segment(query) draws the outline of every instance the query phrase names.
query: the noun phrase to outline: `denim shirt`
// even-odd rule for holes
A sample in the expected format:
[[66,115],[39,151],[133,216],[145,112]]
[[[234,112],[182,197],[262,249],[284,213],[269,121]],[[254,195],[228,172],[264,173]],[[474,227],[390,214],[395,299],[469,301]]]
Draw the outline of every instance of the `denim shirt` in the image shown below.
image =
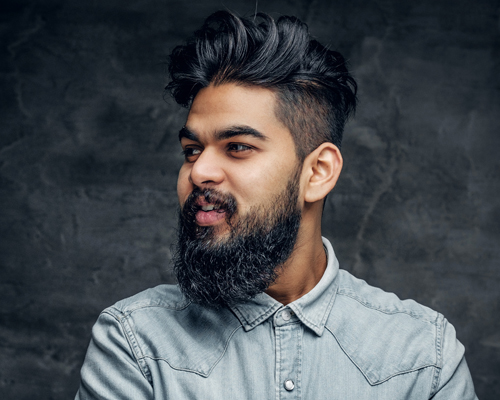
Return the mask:
[[464,358],[464,347],[457,341],[454,328],[442,315],[411,300],[402,301],[395,295],[378,289],[340,269],[330,242],[323,239],[328,257],[327,268],[320,282],[308,294],[285,306],[263,292],[250,302],[219,310],[199,306],[186,301],[176,285],[162,285],[126,299],[103,311],[93,329],[92,338],[81,373],[81,385],[76,400],[99,399],[205,399],[293,399],[390,400],[433,399],[437,400],[476,399],[470,374]]

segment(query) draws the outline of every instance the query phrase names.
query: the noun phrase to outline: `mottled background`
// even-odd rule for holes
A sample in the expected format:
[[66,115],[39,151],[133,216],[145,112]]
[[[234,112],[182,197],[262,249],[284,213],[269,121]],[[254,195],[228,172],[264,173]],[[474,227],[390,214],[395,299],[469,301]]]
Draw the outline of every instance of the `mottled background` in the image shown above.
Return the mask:
[[[166,55],[213,11],[225,7],[247,15],[253,14],[254,1],[109,0],[105,1],[49,0],[1,1],[0,107],[0,398],[5,399],[72,399],[79,385],[79,373],[94,321],[103,308],[146,287],[174,280],[168,263],[176,224],[176,174],[182,159],[175,135],[187,115],[169,99],[163,100]],[[340,182],[328,198],[323,231],[333,242],[343,268],[403,298],[413,298],[445,314],[458,330],[480,399],[500,399],[500,156],[499,116],[500,94],[500,3],[486,0],[369,0],[333,1],[301,0],[260,0],[259,9],[275,16],[292,13],[308,23],[314,36],[347,56],[359,85],[359,111],[347,128],[343,149],[345,167]]]

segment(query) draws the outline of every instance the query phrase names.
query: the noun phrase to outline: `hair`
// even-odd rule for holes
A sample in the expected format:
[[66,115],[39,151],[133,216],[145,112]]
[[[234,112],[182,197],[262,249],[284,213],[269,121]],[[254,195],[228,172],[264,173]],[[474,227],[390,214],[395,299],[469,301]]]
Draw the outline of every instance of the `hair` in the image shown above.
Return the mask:
[[345,124],[350,114],[355,111],[357,84],[348,71],[344,57],[340,53],[328,49],[310,37],[307,25],[294,17],[282,16],[276,21],[267,14],[259,13],[252,19],[239,17],[228,11],[218,11],[207,18],[203,25],[185,45],[177,46],[170,55],[169,72],[172,79],[166,88],[180,105],[189,107],[199,90],[212,84],[216,86],[226,83],[264,87],[273,91],[277,97],[276,116],[290,131],[294,141],[298,158],[302,162],[306,156],[324,142],[331,142],[340,148]]

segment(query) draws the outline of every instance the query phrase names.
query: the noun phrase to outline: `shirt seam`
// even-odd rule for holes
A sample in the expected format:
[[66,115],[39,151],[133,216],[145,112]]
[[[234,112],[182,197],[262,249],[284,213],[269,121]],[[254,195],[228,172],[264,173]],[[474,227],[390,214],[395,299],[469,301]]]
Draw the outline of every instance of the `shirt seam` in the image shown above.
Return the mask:
[[267,319],[282,307],[278,304],[274,304],[270,307],[266,311],[250,321],[246,317],[243,312],[240,311],[238,307],[231,307],[229,308],[236,316],[240,321],[243,326],[248,326],[249,329],[253,329]]
[[437,366],[436,370],[434,374],[432,388],[430,397],[434,396],[437,392],[441,378],[442,367],[443,363],[443,354],[442,350],[444,334],[445,325],[446,321],[445,321],[444,317],[438,314],[438,319],[441,319],[440,323],[436,323],[436,354]]
[[390,375],[389,376],[379,380],[373,380],[369,378],[365,372],[354,360],[347,351],[342,345],[332,330],[328,326],[324,327],[330,332],[335,339],[337,343],[344,353],[354,365],[355,365],[371,386],[375,386],[383,383],[391,379],[396,376],[403,375],[403,374],[415,372],[430,367],[435,368],[438,366],[434,363],[427,364],[414,368],[397,372]]
[[192,302],[188,302],[185,306],[179,308],[158,304],[152,304],[138,305],[132,308],[131,309],[128,305],[127,309],[123,310],[115,306],[111,306],[110,308],[119,313],[125,317],[127,317],[134,312],[142,309],[149,308],[162,308],[171,310],[176,311],[181,311],[187,308],[191,303]]
[[126,316],[121,317],[113,315],[112,313],[105,311],[102,312],[110,316],[118,322],[131,349],[137,364],[143,375],[151,384],[152,382],[151,374],[147,365],[143,360],[142,352],[135,336],[128,321],[128,317]]
[[241,324],[235,328],[231,333],[226,341],[223,351],[219,357],[209,369],[207,373],[205,373],[191,369],[182,367],[176,367],[171,364],[166,358],[160,357],[155,357],[148,355],[141,355],[141,359],[149,358],[148,359],[156,361],[163,361],[169,365],[169,367],[177,371],[182,371],[187,372],[194,373],[205,378],[209,377],[213,370],[222,359],[227,351],[229,344],[237,330],[242,328]]
[[351,298],[367,308],[389,315],[400,314],[405,314],[409,316],[414,319],[428,323],[434,325],[436,325],[437,322],[426,317],[420,314],[415,313],[407,310],[396,310],[392,311],[383,309],[379,307],[366,302],[364,299],[358,296],[352,295],[350,293],[342,292],[342,288],[339,288],[338,293],[340,295]]

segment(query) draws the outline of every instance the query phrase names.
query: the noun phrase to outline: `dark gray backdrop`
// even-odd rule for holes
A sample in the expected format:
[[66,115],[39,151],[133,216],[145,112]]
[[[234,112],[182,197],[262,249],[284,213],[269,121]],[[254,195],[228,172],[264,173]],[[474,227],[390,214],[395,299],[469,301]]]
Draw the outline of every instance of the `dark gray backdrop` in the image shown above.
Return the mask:
[[[176,224],[176,175],[182,159],[175,135],[187,115],[170,100],[161,99],[166,79],[164,61],[170,49],[198,27],[207,14],[224,7],[251,15],[254,1],[203,1],[145,0],[141,1],[3,0],[1,13],[0,98],[0,398],[5,399],[72,399],[92,326],[102,308],[147,287],[174,280],[168,262]],[[327,200],[323,233],[332,240],[343,268],[403,298],[412,298],[445,314],[459,331],[480,399],[497,399],[500,395],[500,271],[500,230],[499,43],[499,1],[385,0],[318,1],[314,0],[260,0],[259,9],[275,16],[292,13],[308,23],[313,34],[347,56],[359,85],[359,112],[347,128],[343,149],[345,167],[339,183]]]

